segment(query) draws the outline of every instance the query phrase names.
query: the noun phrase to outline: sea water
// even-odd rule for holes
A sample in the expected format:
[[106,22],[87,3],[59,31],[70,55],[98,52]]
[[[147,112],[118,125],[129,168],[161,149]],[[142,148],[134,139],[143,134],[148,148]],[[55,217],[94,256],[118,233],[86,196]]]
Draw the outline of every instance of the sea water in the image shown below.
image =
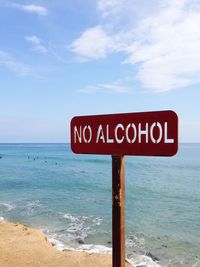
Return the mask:
[[[0,219],[21,222],[42,230],[47,234],[51,242],[59,249],[67,248],[86,251],[107,253],[111,252],[112,241],[111,229],[112,215],[111,160],[111,156],[81,155],[76,155],[71,152],[69,144],[0,144]],[[181,144],[177,155],[171,158],[153,157],[126,157],[126,255],[130,262],[138,266],[146,266],[150,267],[157,266],[175,267],[177,266],[200,267],[200,144]]]

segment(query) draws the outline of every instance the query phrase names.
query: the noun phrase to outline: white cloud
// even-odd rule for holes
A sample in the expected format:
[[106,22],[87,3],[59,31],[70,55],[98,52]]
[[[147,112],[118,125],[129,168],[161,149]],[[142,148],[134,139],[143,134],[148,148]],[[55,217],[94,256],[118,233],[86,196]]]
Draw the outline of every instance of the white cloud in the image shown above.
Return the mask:
[[107,92],[122,93],[126,93],[130,92],[129,88],[121,83],[121,82],[116,81],[118,82],[114,82],[105,84],[101,84],[93,85],[89,86],[82,90],[80,91],[87,93],[103,92]]
[[33,45],[33,49],[32,47],[33,50],[44,54],[48,52],[48,49],[42,44],[42,40],[36,36],[25,36],[25,38],[24,36],[25,40]]
[[81,36],[72,43],[71,48],[72,51],[80,56],[85,58],[96,59],[102,58],[106,56],[108,52],[112,50],[114,45],[111,37],[109,37],[101,27],[102,26],[95,26],[97,27],[87,29],[85,32],[83,32]]
[[[120,15],[124,14],[122,15],[126,17],[129,16],[133,12],[137,5],[138,0],[98,0],[97,6],[98,10],[102,13],[103,17],[108,19],[109,16],[112,16],[112,21],[121,19],[123,17]],[[145,5],[148,5],[148,1],[146,1]],[[153,1],[155,0],[150,0]],[[139,0],[140,1],[142,0]]]
[[134,64],[139,63],[138,78],[142,82],[144,87],[156,91],[164,91],[176,88],[188,86],[200,82],[200,55],[199,51],[200,45],[200,33],[199,29],[200,21],[200,13],[195,10],[188,10],[186,7],[186,3],[177,1],[164,10],[158,15],[144,19],[137,29],[139,38],[127,47],[128,58],[124,61],[127,63]]
[[[157,92],[165,91],[192,85],[196,83],[200,83],[200,55],[199,51],[200,45],[200,32],[199,28],[200,22],[200,2],[196,0],[154,0],[150,1],[132,0],[99,0],[97,7],[102,16],[101,24],[95,27],[87,29],[81,34],[81,36],[72,43],[72,51],[80,56],[86,57],[89,59],[97,59],[105,57],[112,53],[122,53],[125,59],[121,63],[133,65],[137,66],[137,73],[132,76],[140,80],[144,88]],[[115,16],[110,15],[115,12]]]
[[124,5],[127,0],[99,0],[97,6],[100,11],[105,12],[105,14],[112,13],[110,12],[115,13],[117,11],[119,12],[120,9],[123,8]]
[[8,6],[14,8],[18,9],[22,11],[30,13],[34,13],[38,15],[45,16],[49,13],[48,12],[46,8],[42,6],[38,5],[30,4],[26,5],[22,5],[17,3],[9,3]]
[[18,74],[23,76],[28,74],[30,70],[28,66],[23,63],[20,62],[15,59],[7,53],[3,51],[0,50],[0,65],[4,66],[10,70]]

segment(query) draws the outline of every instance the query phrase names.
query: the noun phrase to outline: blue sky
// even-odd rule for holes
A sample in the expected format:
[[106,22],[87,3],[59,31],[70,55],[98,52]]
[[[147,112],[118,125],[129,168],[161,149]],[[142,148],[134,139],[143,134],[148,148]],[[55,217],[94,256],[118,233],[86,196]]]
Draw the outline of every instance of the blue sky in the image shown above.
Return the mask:
[[22,1],[6,1],[0,0],[0,82],[0,142],[69,142],[69,124],[72,117],[76,115],[88,115],[173,109],[178,115],[180,120],[180,142],[200,142],[200,33],[200,2],[195,0],[85,0],[52,1],[48,0]]

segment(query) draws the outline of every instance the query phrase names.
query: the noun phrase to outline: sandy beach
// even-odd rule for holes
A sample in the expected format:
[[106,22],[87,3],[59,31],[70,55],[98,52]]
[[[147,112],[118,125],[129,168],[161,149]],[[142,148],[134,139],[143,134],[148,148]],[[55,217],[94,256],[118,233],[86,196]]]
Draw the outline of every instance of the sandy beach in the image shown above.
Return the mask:
[[[0,223],[0,267],[29,267],[27,266],[36,267],[44,267],[42,266],[54,267],[111,267],[111,255],[107,254],[91,254],[84,252],[65,251],[61,252],[59,251],[49,242],[47,237],[40,231],[18,223],[12,223],[1,220]],[[125,267],[131,267],[130,266],[127,262]]]

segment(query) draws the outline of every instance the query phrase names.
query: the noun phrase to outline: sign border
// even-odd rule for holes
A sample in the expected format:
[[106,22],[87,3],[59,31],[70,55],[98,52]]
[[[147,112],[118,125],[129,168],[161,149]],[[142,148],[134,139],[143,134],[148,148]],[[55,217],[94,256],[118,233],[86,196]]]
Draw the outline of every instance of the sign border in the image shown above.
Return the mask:
[[[137,156],[154,156],[159,157],[157,156],[164,157],[171,157],[176,155],[178,151],[179,147],[179,141],[178,143],[179,137],[179,120],[178,116],[175,111],[171,110],[161,110],[159,111],[152,111],[132,112],[120,113],[106,114],[86,115],[76,116],[71,119],[70,126],[70,138],[71,150],[76,154],[83,154],[90,155],[88,154],[95,155],[118,155]],[[96,152],[98,153],[84,152],[77,152],[75,148],[74,150],[74,145],[72,142],[72,127],[73,121],[78,119],[78,118],[82,119],[81,118],[87,119],[87,118],[91,119],[91,118],[95,119],[95,117],[100,117],[123,116],[128,116],[132,114],[142,116],[142,114],[146,114],[149,113],[157,115],[156,113],[168,113],[170,112],[174,116],[177,122],[176,133],[177,140],[176,144],[176,148],[173,153],[167,155],[163,155],[159,153],[157,153],[149,155],[141,154],[136,154],[116,153],[104,153]]]

